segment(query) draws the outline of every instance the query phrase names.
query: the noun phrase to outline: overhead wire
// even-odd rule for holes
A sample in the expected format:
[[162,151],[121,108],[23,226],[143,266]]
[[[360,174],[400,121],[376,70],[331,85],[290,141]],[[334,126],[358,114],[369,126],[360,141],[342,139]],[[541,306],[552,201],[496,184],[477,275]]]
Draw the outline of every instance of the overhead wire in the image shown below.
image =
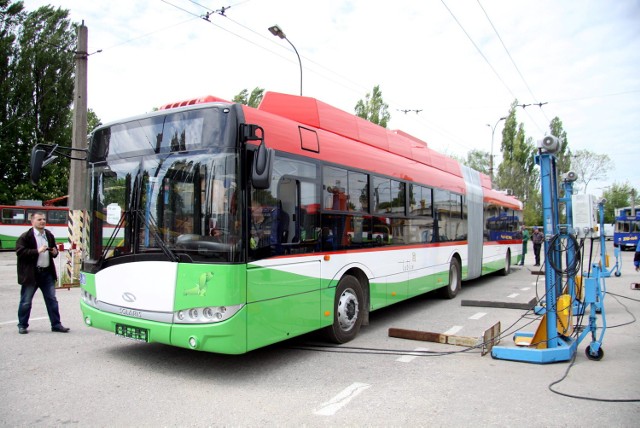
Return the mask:
[[543,114],[549,123],[551,122],[544,111],[541,107],[547,103],[541,103],[538,99],[534,94],[526,79],[524,77],[499,33],[482,4],[481,4],[480,0],[476,0],[478,4],[482,10],[487,20],[491,26],[512,64],[528,90],[534,101],[533,105],[539,105]]

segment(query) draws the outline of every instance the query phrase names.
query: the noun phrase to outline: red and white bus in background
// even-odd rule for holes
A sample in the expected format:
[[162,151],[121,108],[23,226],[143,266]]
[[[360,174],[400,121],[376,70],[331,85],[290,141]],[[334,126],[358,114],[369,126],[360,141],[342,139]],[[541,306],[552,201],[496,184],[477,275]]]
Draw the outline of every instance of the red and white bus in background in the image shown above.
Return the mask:
[[17,201],[17,205],[0,205],[0,250],[14,250],[17,238],[29,228],[32,227],[31,222],[31,217],[34,212],[43,212],[46,214],[47,228],[53,233],[58,243],[66,243],[68,240],[68,208],[48,205],[43,205],[41,201]]

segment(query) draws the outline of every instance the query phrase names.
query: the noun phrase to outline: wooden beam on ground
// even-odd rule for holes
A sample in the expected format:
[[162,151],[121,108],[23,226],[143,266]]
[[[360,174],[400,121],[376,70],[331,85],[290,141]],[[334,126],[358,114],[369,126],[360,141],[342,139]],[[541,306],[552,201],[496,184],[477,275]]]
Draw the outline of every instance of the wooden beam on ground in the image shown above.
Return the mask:
[[459,336],[440,333],[394,328],[389,328],[388,335],[391,337],[413,340],[418,340],[467,347],[477,347],[481,348],[481,355],[488,353],[495,344],[499,343],[500,329],[500,321],[493,326],[486,330],[480,338],[476,337]]

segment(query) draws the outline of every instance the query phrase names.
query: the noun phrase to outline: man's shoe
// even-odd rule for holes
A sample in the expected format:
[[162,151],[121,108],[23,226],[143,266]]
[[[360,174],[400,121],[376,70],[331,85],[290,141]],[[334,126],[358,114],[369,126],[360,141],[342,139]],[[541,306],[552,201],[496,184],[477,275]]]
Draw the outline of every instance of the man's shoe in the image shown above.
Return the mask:
[[70,329],[61,325],[57,327],[52,327],[52,332],[56,332],[65,333],[69,332]]
[[28,332],[27,328],[23,327],[19,327],[18,330],[19,330],[19,334],[28,334]]

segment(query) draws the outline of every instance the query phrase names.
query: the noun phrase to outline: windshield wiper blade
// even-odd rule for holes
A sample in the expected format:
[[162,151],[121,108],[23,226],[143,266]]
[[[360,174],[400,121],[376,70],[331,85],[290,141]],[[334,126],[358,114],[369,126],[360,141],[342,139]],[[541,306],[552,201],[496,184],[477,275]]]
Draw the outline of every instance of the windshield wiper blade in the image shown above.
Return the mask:
[[118,233],[123,226],[125,222],[126,215],[129,213],[123,212],[121,216],[119,221],[115,227],[106,244],[103,249],[103,251],[100,257],[97,262],[97,265],[100,269],[106,258],[107,254],[113,245],[116,239]]
[[145,224],[153,234],[155,240],[162,251],[166,255],[169,260],[173,262],[177,262],[181,259],[168,247],[159,234],[157,224],[151,214],[147,215],[141,210],[134,211],[144,220]]

